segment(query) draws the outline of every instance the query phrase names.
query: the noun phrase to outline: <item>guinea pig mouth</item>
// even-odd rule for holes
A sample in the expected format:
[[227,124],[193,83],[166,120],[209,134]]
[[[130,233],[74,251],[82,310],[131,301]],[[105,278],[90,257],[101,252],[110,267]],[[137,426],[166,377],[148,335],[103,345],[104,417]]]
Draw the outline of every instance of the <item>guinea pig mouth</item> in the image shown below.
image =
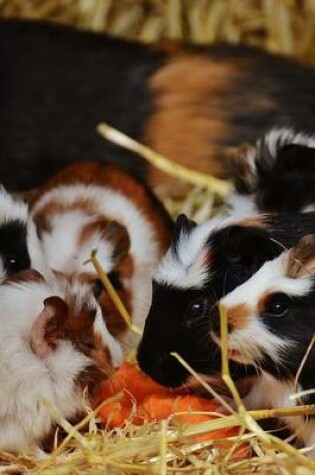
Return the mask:
[[[239,347],[240,346],[236,344],[236,345],[231,342],[231,338],[228,338],[227,344],[228,342],[227,355],[228,359],[230,359],[238,363],[245,364],[245,365],[254,363],[253,359],[247,352],[245,347],[244,346],[241,350]],[[214,342],[221,348],[222,348],[221,341],[219,337],[213,332],[211,332],[211,336]]]

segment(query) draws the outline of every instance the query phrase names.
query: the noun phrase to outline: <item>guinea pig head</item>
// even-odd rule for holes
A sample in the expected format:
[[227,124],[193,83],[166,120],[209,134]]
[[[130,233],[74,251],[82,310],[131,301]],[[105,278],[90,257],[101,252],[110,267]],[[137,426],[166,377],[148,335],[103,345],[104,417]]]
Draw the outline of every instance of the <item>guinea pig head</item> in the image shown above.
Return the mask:
[[119,366],[122,361],[122,351],[119,344],[108,331],[103,319],[100,307],[89,293],[89,289],[80,281],[68,283],[68,288],[64,298],[53,296],[44,299],[44,307],[32,326],[30,343],[33,351],[40,359],[53,358],[53,354],[61,341],[69,341],[76,352],[86,357],[88,362],[87,366],[77,377],[76,384],[82,388],[87,387],[91,396],[95,397],[95,391],[98,387],[98,383],[112,375],[115,367]]
[[[167,386],[179,386],[187,381],[189,374],[170,353],[177,352],[198,372],[204,374],[218,374],[221,367],[221,353],[212,340],[210,333],[210,313],[217,300],[249,278],[265,260],[272,258],[280,252],[278,247],[262,229],[249,226],[232,225],[217,227],[209,233],[209,223],[198,227],[181,215],[176,222],[173,240],[171,247],[155,273],[153,281],[153,297],[151,307],[145,325],[143,336],[138,351],[138,359],[141,369],[158,382]],[[249,369],[234,365],[235,377],[246,375]]]
[[[302,239],[296,247],[284,252],[279,256],[263,265],[249,280],[224,297],[220,303],[227,310],[228,326],[228,354],[231,359],[241,363],[253,365],[264,370],[280,380],[294,379],[298,371],[315,331],[314,307],[315,301],[314,277],[315,273],[315,237],[311,235]],[[211,334],[214,341],[220,346],[220,328],[218,306],[212,309],[211,320]],[[312,349],[303,367],[302,374],[302,379],[311,373],[315,360],[315,351]]]
[[242,194],[249,195],[251,200],[260,211],[293,212],[314,209],[315,201],[315,137],[286,128],[275,128],[271,130],[254,145],[241,146],[234,161],[237,191]]

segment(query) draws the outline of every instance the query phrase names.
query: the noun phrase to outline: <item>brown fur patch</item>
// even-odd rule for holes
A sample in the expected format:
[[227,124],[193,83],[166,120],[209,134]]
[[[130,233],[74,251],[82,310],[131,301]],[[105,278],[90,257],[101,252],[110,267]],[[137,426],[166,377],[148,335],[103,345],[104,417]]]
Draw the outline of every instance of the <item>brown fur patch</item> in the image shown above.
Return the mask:
[[227,310],[227,315],[228,323],[234,330],[241,329],[247,326],[248,323],[250,318],[251,314],[250,308],[245,304],[238,304],[240,305],[235,305],[235,306],[228,309]]
[[53,219],[54,215],[66,213],[73,211],[82,211],[91,216],[95,212],[92,200],[80,199],[80,198],[75,200],[72,204],[67,203],[63,203],[56,199],[52,200],[42,207],[39,212],[34,215],[34,220],[37,230],[39,238],[44,232],[51,233],[51,220]]
[[21,283],[26,282],[43,283],[46,281],[45,280],[41,273],[34,269],[27,269],[10,275],[7,279],[5,279],[4,283]]
[[299,278],[305,275],[313,275],[315,272],[315,235],[308,235],[301,239],[298,245],[289,252],[289,257],[286,272],[287,276],[293,278]]
[[236,149],[235,153],[231,154],[231,169],[235,177],[237,182],[242,185],[242,189],[246,190],[247,193],[251,193],[255,191],[256,185],[256,175],[255,171],[249,162],[247,157],[251,152],[255,155],[256,147],[250,144],[245,143],[241,145]]
[[258,304],[258,311],[259,315],[261,315],[265,313],[266,306],[270,297],[270,295],[266,294],[259,299]]
[[[112,165],[107,165],[91,162],[80,162],[69,166],[62,170],[53,177],[31,197],[30,206],[33,207],[42,194],[60,185],[65,185],[80,184],[104,186],[120,192],[134,203],[135,206],[141,211],[148,221],[152,223],[154,227],[157,241],[159,245],[161,255],[166,251],[170,243],[171,231],[171,222],[166,213],[161,203],[152,198],[144,186],[128,174]],[[55,213],[68,211],[76,209],[81,209],[90,215],[95,214],[92,201],[88,200],[77,200],[73,207],[65,206],[57,201],[53,201],[42,208],[40,212],[35,217],[38,228],[38,232],[49,231],[49,217]]]
[[81,230],[78,240],[78,244],[80,247],[87,243],[92,236],[97,233],[105,240],[108,240],[112,242],[114,246],[114,258],[118,261],[127,255],[130,247],[130,240],[129,235],[126,228],[117,222],[115,221],[109,221],[102,217],[96,217],[96,219],[89,223],[84,226]]
[[[236,69],[231,62],[217,62],[201,56],[187,54],[178,56],[172,59],[152,76],[150,86],[155,98],[154,111],[147,124],[144,134],[144,139],[153,149],[167,157],[183,165],[203,172],[222,177],[226,176],[227,167],[220,149],[219,142],[223,143],[230,135],[223,98],[232,88],[238,74]],[[155,185],[161,181],[161,172],[152,169],[152,180]],[[164,174],[162,182],[166,181]]]
[[262,217],[256,216],[258,217],[251,217],[240,220],[237,224],[241,226],[253,228],[266,229],[268,228],[268,217],[260,216]]

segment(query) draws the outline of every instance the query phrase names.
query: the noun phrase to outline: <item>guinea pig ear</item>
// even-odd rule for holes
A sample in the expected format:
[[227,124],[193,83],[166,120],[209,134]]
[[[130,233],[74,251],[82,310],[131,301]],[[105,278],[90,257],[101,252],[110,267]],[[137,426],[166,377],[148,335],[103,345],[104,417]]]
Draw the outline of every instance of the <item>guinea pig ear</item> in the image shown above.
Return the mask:
[[30,345],[34,353],[40,358],[46,357],[52,350],[56,348],[57,342],[64,336],[67,316],[68,316],[68,306],[60,297],[55,296],[44,299],[44,308],[33,324],[31,331]]
[[130,249],[130,238],[127,229],[122,225],[116,221],[113,220],[107,224],[105,231],[105,235],[110,241],[114,243],[114,256],[115,260],[119,261],[126,257]]
[[176,249],[178,243],[180,238],[183,234],[189,235],[192,230],[197,226],[197,223],[190,219],[184,214],[180,214],[177,218],[174,225],[172,238],[171,243],[171,247],[172,249]]
[[277,154],[277,162],[280,167],[283,167],[284,170],[310,172],[315,172],[315,147],[310,147],[310,146],[292,143],[293,144],[287,144],[280,148]]
[[251,267],[255,265],[259,265],[265,261],[272,259],[280,253],[282,249],[279,244],[274,241],[269,237],[267,232],[262,229],[250,227],[244,227],[235,225],[226,229],[224,235],[221,236],[221,249],[224,256],[227,261],[232,264],[237,263],[243,264],[247,267]]
[[298,245],[289,251],[289,255],[287,271],[287,275],[292,278],[299,278],[308,275],[315,275],[315,235],[311,234],[304,237],[299,241]]

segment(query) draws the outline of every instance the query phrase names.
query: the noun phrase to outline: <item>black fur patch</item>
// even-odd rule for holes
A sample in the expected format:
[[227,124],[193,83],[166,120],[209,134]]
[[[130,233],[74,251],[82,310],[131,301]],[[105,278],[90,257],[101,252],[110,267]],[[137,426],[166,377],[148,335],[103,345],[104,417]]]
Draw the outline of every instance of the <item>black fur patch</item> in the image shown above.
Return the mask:
[[150,115],[151,101],[147,85],[148,80],[154,71],[163,64],[164,54],[145,45],[112,38],[105,35],[86,32],[63,26],[40,22],[7,20],[1,19],[0,24],[1,92],[0,115],[1,127],[0,132],[1,180],[8,189],[29,189],[37,186],[62,167],[72,162],[90,159],[113,163],[143,179],[145,172],[145,162],[136,155],[110,143],[99,136],[96,131],[97,124],[104,121],[136,139],[141,138],[144,121]]
[[[208,315],[195,319],[195,323],[186,317],[190,304],[198,299],[206,299],[209,307],[211,299],[207,299],[207,293],[203,290],[181,290],[154,282],[152,305],[146,321],[143,337],[138,349],[138,361],[141,369],[159,383],[169,387],[177,387],[184,383],[190,375],[187,371],[170,353],[177,352],[198,372],[206,374],[216,374],[220,372],[221,366],[221,351],[210,339],[210,324]],[[253,369],[232,362],[231,371],[235,379],[254,374]]]
[[[211,312],[214,304],[226,294],[246,281],[264,262],[277,256],[282,252],[284,247],[292,247],[303,235],[315,233],[315,213],[309,213],[304,215],[295,214],[270,217],[269,227],[265,229],[236,226],[229,226],[218,231],[209,238],[207,245],[210,255],[208,264],[209,280],[202,289],[182,289],[154,282],[153,291],[153,298],[149,314],[145,324],[144,334],[138,350],[138,358],[141,369],[161,384],[173,387],[180,385],[187,379],[188,373],[169,353],[177,352],[198,372],[212,374],[220,372],[221,362],[220,349],[210,338]],[[198,299],[206,299],[209,312],[203,317],[195,319],[195,325],[191,319],[187,320],[187,307]],[[242,377],[253,372],[252,368],[232,364],[234,378]]]
[[292,212],[301,210],[304,207],[315,203],[315,148],[311,148],[306,146],[295,144],[290,144],[283,147],[279,150],[275,159],[271,160],[265,160],[260,157],[256,160],[257,170],[257,191],[255,199],[258,207],[263,211],[274,210],[278,212],[290,211]]
[[15,273],[30,268],[30,259],[27,247],[27,232],[25,223],[19,220],[14,220],[0,224],[0,256],[5,270],[9,273]]
[[[1,180],[8,189],[29,189],[37,186],[59,169],[72,162],[89,159],[114,163],[141,178],[145,177],[145,162],[137,156],[102,139],[95,131],[96,125],[103,120],[134,138],[143,141],[146,135],[145,130],[152,113],[156,97],[149,87],[150,79],[165,65],[169,58],[166,53],[146,45],[114,39],[102,34],[79,31],[72,28],[47,23],[1,19],[0,24],[1,93],[0,108],[0,132]],[[224,143],[214,139],[209,129],[209,140],[219,148],[217,159],[222,161],[225,157],[222,146],[236,146],[244,142],[252,142],[262,136],[265,131],[273,126],[294,126],[307,131],[314,120],[315,77],[314,70],[282,57],[266,53],[254,48],[221,44],[204,47],[183,47],[180,53],[194,54],[208,58],[210,62],[227,64],[235,69],[237,79],[215,98],[219,110],[224,111],[222,121],[226,131]],[[209,105],[214,101],[209,92]],[[192,115],[196,108],[192,103]]]
[[180,214],[175,221],[173,231],[171,243],[171,249],[176,255],[179,242],[180,239],[183,234],[189,235],[192,230],[196,227],[196,223],[192,220],[191,220],[184,214]]

